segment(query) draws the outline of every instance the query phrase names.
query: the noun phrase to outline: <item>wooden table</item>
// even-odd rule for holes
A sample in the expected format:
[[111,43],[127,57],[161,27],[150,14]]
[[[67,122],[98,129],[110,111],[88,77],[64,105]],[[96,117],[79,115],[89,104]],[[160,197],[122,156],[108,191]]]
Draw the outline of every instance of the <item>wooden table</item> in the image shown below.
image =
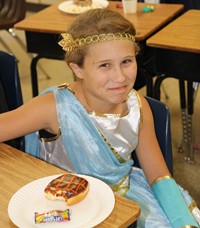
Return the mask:
[[[34,180],[51,175],[64,173],[64,170],[63,170],[29,155],[23,152],[2,143],[0,143],[0,179],[1,183],[0,188],[0,209],[1,216],[0,223],[0,227],[12,228],[16,227],[11,221],[8,216],[7,210],[9,201],[13,194],[23,186],[28,183]],[[115,194],[115,206],[112,212],[109,217],[100,224],[96,226],[100,228],[115,227],[127,227],[136,221],[140,214],[140,209],[138,205],[133,202]]]
[[[177,78],[179,81],[181,107],[182,111],[183,131],[183,137],[186,148],[186,154],[185,159],[190,162],[194,162],[194,158],[192,138],[192,125],[193,103],[194,93],[196,90],[198,83],[193,82],[200,82],[200,66],[199,68],[200,60],[200,10],[189,10],[178,18],[165,27],[153,36],[147,40],[147,45],[153,48],[155,52],[155,66],[158,76],[155,82],[155,96],[158,100],[160,97],[160,86],[162,82],[165,78],[170,77]],[[184,81],[187,81],[187,96],[188,104],[186,105]],[[181,146],[178,150],[182,150]]]
[[[64,60],[64,53],[60,46],[56,43],[58,42],[60,33],[65,32],[70,24],[74,21],[77,16],[60,12],[58,9],[58,4],[64,1],[60,1],[57,3],[53,4],[45,9],[23,20],[15,25],[16,29],[24,30],[26,34],[27,51],[31,53],[35,53],[37,54],[33,59],[31,63],[31,73],[33,96],[38,95],[38,90],[37,73],[36,66],[39,59],[44,58],[57,59]],[[136,38],[137,41],[144,41],[153,34],[173,19],[177,15],[182,11],[184,5],[178,4],[156,4],[153,12],[147,13],[142,12],[142,8],[146,5],[143,3],[138,3],[138,8],[136,14],[129,14],[125,15],[122,8],[117,8],[117,4],[120,2],[112,1],[109,4],[108,8],[115,11],[120,13],[133,23],[136,28],[137,33]]]

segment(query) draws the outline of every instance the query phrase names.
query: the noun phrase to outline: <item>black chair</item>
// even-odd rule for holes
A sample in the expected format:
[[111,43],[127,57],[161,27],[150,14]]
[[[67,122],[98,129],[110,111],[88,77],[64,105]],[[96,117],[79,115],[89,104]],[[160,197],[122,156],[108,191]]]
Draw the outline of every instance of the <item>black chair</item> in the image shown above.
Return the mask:
[[[14,29],[14,25],[24,19],[26,15],[27,4],[25,0],[0,0],[0,30],[4,30],[8,32],[10,35],[16,39],[18,43],[22,48],[22,49],[26,51],[26,46],[23,42],[18,36]],[[12,50],[11,50],[9,45],[0,37],[0,41],[5,48],[8,52],[12,53]],[[41,71],[45,74],[47,79],[50,79],[50,76],[46,74],[45,70],[39,65]],[[28,57],[32,58],[32,55],[28,55]]]
[[8,30],[14,27],[14,24],[20,21],[25,18],[26,8],[26,1],[24,0],[1,0],[0,3],[0,29],[4,29]]
[[[2,99],[0,102],[2,107],[3,104],[4,106],[1,110],[3,111],[1,112],[10,111],[17,108],[23,104],[23,101],[21,88],[19,75],[17,62],[16,57],[12,55],[2,51],[0,51],[0,86],[2,98],[3,99],[4,97],[5,101],[4,103]],[[14,140],[14,146],[19,149],[24,150],[24,139],[23,137]]]
[[[0,0],[0,30],[6,30],[11,36],[16,38],[19,43],[23,48],[24,50],[24,45],[15,32],[14,28],[13,30],[15,24],[20,21],[24,19],[26,14],[26,1],[24,0]],[[11,51],[8,45],[1,39],[1,43],[5,46],[7,50],[11,53]]]
[[[172,151],[171,136],[170,117],[170,113],[168,107],[163,103],[155,99],[150,97],[146,97],[147,100],[152,110],[153,115],[154,119],[155,129],[157,138],[163,154],[165,160],[171,174],[173,175],[173,158]],[[134,166],[139,167],[140,167],[139,162],[137,158],[135,153],[133,153],[134,165]]]

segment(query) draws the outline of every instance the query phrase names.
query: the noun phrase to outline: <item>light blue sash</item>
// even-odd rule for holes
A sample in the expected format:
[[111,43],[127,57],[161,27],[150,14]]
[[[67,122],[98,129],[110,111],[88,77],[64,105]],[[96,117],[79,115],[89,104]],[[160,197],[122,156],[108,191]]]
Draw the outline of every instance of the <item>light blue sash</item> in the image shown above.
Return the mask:
[[[43,92],[43,93],[47,93],[53,91],[55,95],[56,101],[56,106],[58,118],[63,140],[65,145],[66,150],[73,166],[76,172],[96,177],[104,181],[110,185],[112,185],[118,182],[130,173],[133,163],[132,159],[124,163],[120,163],[98,131],[95,126],[90,119],[86,110],[72,92],[65,88],[63,89],[58,89],[57,87],[53,87]],[[38,139],[35,133],[26,136],[26,151],[34,156],[39,157],[39,148]]]

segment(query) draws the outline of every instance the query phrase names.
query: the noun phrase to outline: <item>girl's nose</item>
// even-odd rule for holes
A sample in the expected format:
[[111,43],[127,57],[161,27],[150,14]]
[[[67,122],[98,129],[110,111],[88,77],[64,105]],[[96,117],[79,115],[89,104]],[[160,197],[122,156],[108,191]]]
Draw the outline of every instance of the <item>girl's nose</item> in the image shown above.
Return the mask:
[[116,67],[118,68],[115,68],[113,75],[113,81],[118,82],[124,82],[126,78],[126,77],[122,68],[120,67]]

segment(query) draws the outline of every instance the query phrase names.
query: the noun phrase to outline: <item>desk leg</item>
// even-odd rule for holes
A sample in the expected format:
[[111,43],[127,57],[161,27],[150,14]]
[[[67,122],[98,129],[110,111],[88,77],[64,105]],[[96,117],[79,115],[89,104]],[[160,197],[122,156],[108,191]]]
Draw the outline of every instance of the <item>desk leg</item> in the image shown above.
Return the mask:
[[[194,92],[193,97],[194,103],[195,101],[198,90],[199,86],[199,82],[194,82],[193,85],[193,92]],[[200,151],[200,149],[199,145],[195,145],[195,141],[193,144],[193,150],[196,151],[194,150]]]
[[158,100],[160,100],[160,92],[161,84],[163,80],[170,77],[170,76],[163,74],[159,75],[158,75],[155,81],[153,89],[153,97]]
[[[186,104],[185,89],[184,80],[179,80],[180,98],[180,104],[182,112],[182,123],[183,133],[182,142],[184,142],[185,156],[185,160],[190,163],[194,163],[193,141],[192,127],[193,107],[193,93],[194,95],[193,86],[193,82],[191,81],[187,81],[187,97],[188,101],[187,110],[186,108]],[[182,148],[183,144],[179,145],[178,151],[181,152],[184,150]]]
[[[182,114],[182,125],[183,133],[181,142],[178,148],[178,151],[181,152],[183,151],[183,144],[184,142],[185,156],[185,160],[189,162],[189,163],[193,163],[194,161],[193,145],[192,126],[193,105],[193,97],[194,95],[193,84],[192,80],[187,82],[188,100],[188,109],[187,111],[186,106],[185,87],[184,80],[179,80],[180,103]],[[162,75],[161,75],[157,77],[157,78],[154,85],[154,97],[159,100],[160,98],[160,87],[163,80],[170,76]]]
[[192,126],[193,114],[193,104],[194,98],[193,83],[192,81],[188,81],[187,83],[188,99],[188,109],[187,124],[188,132],[187,130],[188,144],[188,149],[187,147],[188,153],[186,157],[186,160],[190,163],[194,163],[194,159],[193,142]]
[[53,55],[49,55],[49,56],[37,54],[36,56],[32,58],[31,65],[31,75],[32,87],[32,91],[33,97],[37,96],[38,94],[38,82],[37,69],[37,65],[38,61],[42,58],[57,60],[64,60],[65,58],[64,52],[63,54]]
[[38,84],[37,69],[37,62],[38,62],[40,58],[43,58],[39,55],[36,55],[36,56],[32,58],[31,65],[31,75],[32,89],[32,93],[33,97],[37,96],[38,94]]
[[192,130],[193,126],[192,125],[193,115],[189,115],[188,113],[188,149],[187,147],[188,153],[188,157],[186,157],[186,160],[190,163],[194,163],[194,158],[193,143],[193,137]]
[[180,103],[182,119],[182,132],[183,130],[182,134],[181,141],[178,147],[178,152],[182,153],[184,149],[183,148],[184,146],[187,147],[187,115],[186,106],[185,89],[184,80],[181,80],[180,78],[179,83],[179,89],[180,99]]
[[149,72],[147,70],[143,68],[142,70],[145,77],[146,83],[146,92],[147,96],[152,97],[153,97],[153,79]]

